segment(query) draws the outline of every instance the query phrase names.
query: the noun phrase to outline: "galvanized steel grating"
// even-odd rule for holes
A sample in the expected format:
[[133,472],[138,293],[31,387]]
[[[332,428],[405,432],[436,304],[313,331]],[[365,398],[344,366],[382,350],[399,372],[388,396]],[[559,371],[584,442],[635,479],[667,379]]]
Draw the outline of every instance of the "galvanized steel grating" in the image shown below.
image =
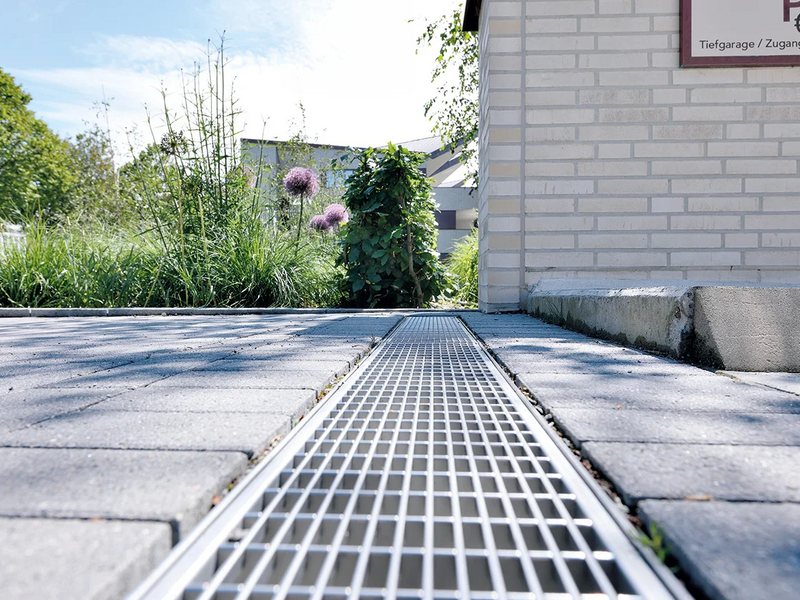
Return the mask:
[[212,519],[214,545],[198,536],[176,549],[177,556],[147,582],[135,597],[180,597],[189,600],[396,598],[621,599],[672,597],[636,550],[463,324],[456,317],[408,317],[339,391],[326,401],[272,457],[267,465],[226,508],[232,516],[227,522]]

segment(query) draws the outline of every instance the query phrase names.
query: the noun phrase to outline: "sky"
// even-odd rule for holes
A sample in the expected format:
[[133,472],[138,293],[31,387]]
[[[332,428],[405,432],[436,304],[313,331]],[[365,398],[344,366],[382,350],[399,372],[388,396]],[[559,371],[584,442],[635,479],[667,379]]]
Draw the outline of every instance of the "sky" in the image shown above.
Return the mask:
[[104,99],[110,103],[109,122],[118,147],[125,147],[125,130],[138,129],[140,140],[149,141],[147,113],[153,114],[156,125],[162,105],[161,89],[166,89],[169,106],[177,110],[182,73],[189,75],[198,61],[204,62],[210,44],[217,47],[223,31],[229,64],[225,76],[234,77],[234,93],[243,112],[242,135],[249,138],[284,139],[299,131],[302,122],[300,104],[305,108],[305,128],[311,142],[368,147],[431,136],[431,123],[424,115],[424,104],[436,90],[430,80],[436,52],[429,49],[417,53],[416,41],[426,23],[452,11],[463,0],[100,0],[0,0],[0,64],[33,98],[30,108],[61,136],[73,136],[97,120],[97,104]]

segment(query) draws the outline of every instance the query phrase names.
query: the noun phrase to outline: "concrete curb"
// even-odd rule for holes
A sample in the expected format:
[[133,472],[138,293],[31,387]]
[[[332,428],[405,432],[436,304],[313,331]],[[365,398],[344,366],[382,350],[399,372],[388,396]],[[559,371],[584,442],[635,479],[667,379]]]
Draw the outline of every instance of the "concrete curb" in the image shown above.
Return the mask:
[[651,351],[712,368],[742,371],[800,372],[800,287],[782,287],[659,283],[653,282],[546,280],[531,288],[526,303],[527,312],[546,321],[592,336]]

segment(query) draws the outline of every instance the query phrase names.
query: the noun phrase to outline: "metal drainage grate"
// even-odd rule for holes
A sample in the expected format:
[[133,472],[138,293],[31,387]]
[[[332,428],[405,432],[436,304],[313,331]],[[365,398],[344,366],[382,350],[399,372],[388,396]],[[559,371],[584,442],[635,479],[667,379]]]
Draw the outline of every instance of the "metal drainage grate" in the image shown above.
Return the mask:
[[255,473],[239,486],[134,594],[134,598],[181,598],[189,600],[396,598],[532,598],[542,599],[665,598],[672,597],[474,338],[456,317],[408,317],[344,385],[309,417]]

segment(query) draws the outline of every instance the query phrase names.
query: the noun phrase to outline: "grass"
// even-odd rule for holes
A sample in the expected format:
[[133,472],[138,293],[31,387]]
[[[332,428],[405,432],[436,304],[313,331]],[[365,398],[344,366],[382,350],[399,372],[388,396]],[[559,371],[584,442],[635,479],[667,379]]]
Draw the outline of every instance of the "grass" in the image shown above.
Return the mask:
[[298,244],[287,232],[276,232],[245,222],[228,228],[225,234],[199,244],[188,244],[170,249],[152,235],[134,235],[128,232],[86,231],[73,227],[50,229],[38,224],[28,228],[24,244],[4,247],[0,256],[0,307],[55,307],[206,306],[210,307],[331,306],[339,303],[338,283],[341,276],[334,265],[334,247],[307,239]]
[[469,235],[457,242],[445,265],[454,287],[453,299],[464,303],[470,306],[476,306],[478,302],[478,268],[479,262],[478,239],[478,228],[473,228]]

